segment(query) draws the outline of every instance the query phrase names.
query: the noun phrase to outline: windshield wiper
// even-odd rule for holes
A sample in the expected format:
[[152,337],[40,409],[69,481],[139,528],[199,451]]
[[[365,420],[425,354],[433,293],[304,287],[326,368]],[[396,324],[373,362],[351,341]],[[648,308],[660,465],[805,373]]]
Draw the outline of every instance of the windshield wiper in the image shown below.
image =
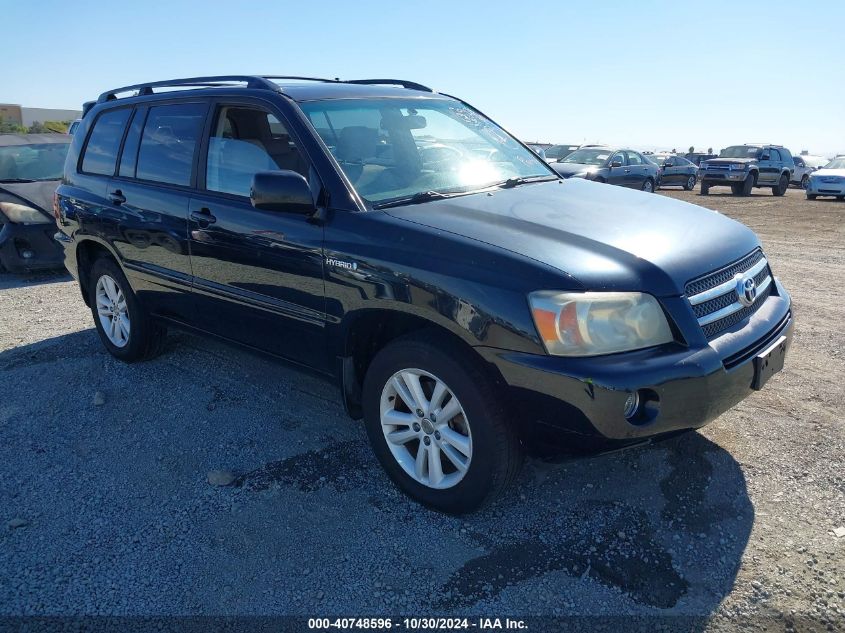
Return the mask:
[[537,175],[539,176],[520,177],[510,178],[497,183],[491,186],[497,186],[503,188],[510,188],[533,182],[541,182],[545,181],[558,180],[560,176],[555,176]]
[[13,179],[2,179],[1,178],[0,183],[29,183],[34,182],[37,180],[31,179],[25,179],[15,178]]
[[374,205],[373,209],[379,209],[427,202],[433,200],[445,199],[459,194],[447,194],[431,190],[416,193],[412,195],[398,198]]

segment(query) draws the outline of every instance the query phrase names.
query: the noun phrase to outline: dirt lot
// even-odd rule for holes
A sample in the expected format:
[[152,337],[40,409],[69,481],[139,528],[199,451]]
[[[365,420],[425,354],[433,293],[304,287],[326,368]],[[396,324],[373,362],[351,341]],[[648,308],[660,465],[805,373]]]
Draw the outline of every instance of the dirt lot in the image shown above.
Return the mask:
[[[494,507],[462,520],[431,513],[397,493],[370,454],[362,427],[347,420],[333,387],[266,359],[183,334],[172,335],[167,353],[154,361],[129,367],[113,360],[100,345],[75,284],[67,276],[0,277],[0,609],[0,615],[345,614],[536,616],[581,614],[615,616],[702,616],[693,620],[667,619],[693,630],[845,630],[845,535],[835,536],[845,525],[845,287],[845,202],[807,201],[797,189],[778,199],[758,190],[750,199],[716,193],[702,198],[696,191],[660,193],[707,206],[750,225],[760,235],[774,271],[793,294],[797,319],[794,343],[785,368],[764,389],[701,431],[662,444],[557,464],[528,462],[518,485]],[[229,487],[212,486],[206,477],[215,470],[231,471],[240,477]]]

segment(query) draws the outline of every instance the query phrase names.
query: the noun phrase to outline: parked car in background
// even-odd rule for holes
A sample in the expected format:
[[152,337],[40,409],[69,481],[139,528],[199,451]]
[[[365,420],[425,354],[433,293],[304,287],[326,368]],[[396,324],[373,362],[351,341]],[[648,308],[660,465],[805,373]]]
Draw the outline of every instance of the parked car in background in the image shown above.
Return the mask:
[[783,196],[787,190],[792,177],[794,166],[791,153],[784,146],[767,144],[746,144],[727,147],[721,151],[719,158],[704,161],[700,166],[699,176],[701,184],[700,195],[708,195],[710,188],[714,186],[729,186],[734,195],[749,195],[754,187],[770,187],[774,196]]
[[798,155],[793,157],[794,169],[791,180],[791,184],[795,184],[800,186],[806,190],[809,183],[809,175],[816,170],[823,167],[828,164],[831,160],[824,157],[809,155]]
[[689,191],[693,189],[697,181],[698,173],[698,168],[691,162],[685,158],[680,156],[666,153],[647,154],[646,158],[657,165],[659,169],[657,188],[668,186],[680,186]]
[[687,152],[683,157],[691,162],[696,166],[700,166],[701,162],[718,157],[717,154],[702,152],[693,152],[691,153]]
[[570,144],[557,144],[546,148],[545,151],[546,160],[549,162],[553,162],[561,160],[576,150],[581,146]]
[[831,161],[823,167],[810,174],[808,178],[808,184],[806,188],[806,195],[808,199],[815,199],[820,196],[831,196],[841,200],[845,199],[845,157],[840,157]]
[[602,146],[585,146],[571,153],[560,161],[551,163],[552,168],[564,178],[575,177],[653,192],[658,180],[658,169],[657,165],[635,150]]
[[545,151],[547,146],[540,144],[530,143],[525,144],[544,160],[547,160],[546,152]]
[[63,134],[1,134],[0,139],[0,270],[4,269],[14,272],[22,272],[61,267],[62,263],[61,251],[53,237],[56,233],[55,222],[52,212],[54,193],[62,175],[71,137]]
[[[85,117],[73,141],[56,199],[58,238],[106,350],[126,362],[152,357],[163,349],[167,326],[186,327],[285,358],[335,381],[348,414],[363,421],[377,459],[400,489],[424,504],[452,513],[466,513],[495,498],[517,475],[526,447],[572,446],[573,439],[628,445],[702,426],[759,389],[782,367],[793,329],[790,297],[771,270],[757,235],[742,224],[696,205],[573,179],[562,181],[549,165],[473,107],[412,82],[380,80],[289,82],[279,77],[227,76],[194,78],[123,87],[104,93]],[[465,147],[459,162],[436,162],[424,169],[418,153],[423,143]],[[485,147],[493,150],[485,160],[471,150]]]

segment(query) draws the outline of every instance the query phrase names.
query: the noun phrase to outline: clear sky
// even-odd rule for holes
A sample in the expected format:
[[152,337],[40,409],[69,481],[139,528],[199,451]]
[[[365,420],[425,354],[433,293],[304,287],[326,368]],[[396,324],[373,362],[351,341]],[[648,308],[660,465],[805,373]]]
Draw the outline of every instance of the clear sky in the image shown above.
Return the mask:
[[342,77],[397,77],[417,81],[467,100],[523,139],[571,143],[604,142],[644,148],[703,148],[758,141],[782,143],[796,153],[806,149],[814,153],[845,152],[845,67],[842,42],[845,37],[845,1],[713,0],[709,2],[607,0],[550,2],[359,0],[240,1],[114,0],[110,2],[0,1],[3,30],[3,60],[0,64],[0,101],[32,107],[76,108],[105,89],[144,81],[205,74],[256,73]]

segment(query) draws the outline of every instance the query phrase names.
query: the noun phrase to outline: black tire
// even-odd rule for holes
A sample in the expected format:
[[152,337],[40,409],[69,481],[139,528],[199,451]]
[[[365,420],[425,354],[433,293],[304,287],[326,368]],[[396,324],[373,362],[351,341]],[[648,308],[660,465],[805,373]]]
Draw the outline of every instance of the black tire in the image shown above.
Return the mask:
[[709,191],[710,185],[702,181],[701,183],[699,195],[701,195],[705,196],[709,195]]
[[730,185],[732,194],[736,196],[740,196],[743,195],[743,183],[736,183]]
[[807,199],[810,200],[815,200],[817,197],[817,195],[815,194],[806,194]]
[[835,198],[839,201],[841,201],[845,200],[845,196],[838,196]]
[[[152,320],[143,309],[121,269],[114,260],[105,257],[96,260],[91,268],[88,285],[89,302],[97,331],[106,349],[115,357],[125,362],[133,362],[152,358],[160,354],[163,349],[166,338],[166,328]],[[130,327],[129,336],[126,344],[120,347],[110,341],[103,327],[98,313],[96,291],[98,280],[105,275],[109,276],[117,285],[125,298]]]
[[654,193],[655,189],[654,184],[654,180],[650,178],[647,178],[642,185],[641,190],[650,193]]
[[806,173],[802,178],[800,184],[801,188],[805,190],[808,188],[809,184],[809,177]]
[[772,187],[772,194],[775,196],[783,196],[788,189],[789,185],[789,176],[786,174],[782,174],[779,180],[778,185]]
[[743,182],[741,186],[740,195],[745,196],[749,196],[756,185],[757,178],[755,174],[750,173]]
[[[363,406],[365,427],[374,452],[387,473],[400,489],[412,498],[431,508],[451,514],[462,514],[476,510],[499,496],[518,474],[522,461],[522,448],[515,430],[511,425],[505,404],[500,398],[495,382],[469,352],[457,349],[451,341],[441,339],[436,333],[424,332],[397,339],[380,351],[369,365],[363,385]],[[412,368],[425,371],[440,379],[455,396],[463,408],[472,438],[472,454],[467,471],[460,481],[450,488],[434,489],[418,481],[404,470],[392,453],[382,430],[381,417],[382,392],[396,372]],[[413,449],[413,439],[408,452],[419,451],[420,443]]]
[[692,175],[690,176],[689,176],[683,187],[685,191],[689,191],[693,189],[694,189],[697,180],[696,176]]

